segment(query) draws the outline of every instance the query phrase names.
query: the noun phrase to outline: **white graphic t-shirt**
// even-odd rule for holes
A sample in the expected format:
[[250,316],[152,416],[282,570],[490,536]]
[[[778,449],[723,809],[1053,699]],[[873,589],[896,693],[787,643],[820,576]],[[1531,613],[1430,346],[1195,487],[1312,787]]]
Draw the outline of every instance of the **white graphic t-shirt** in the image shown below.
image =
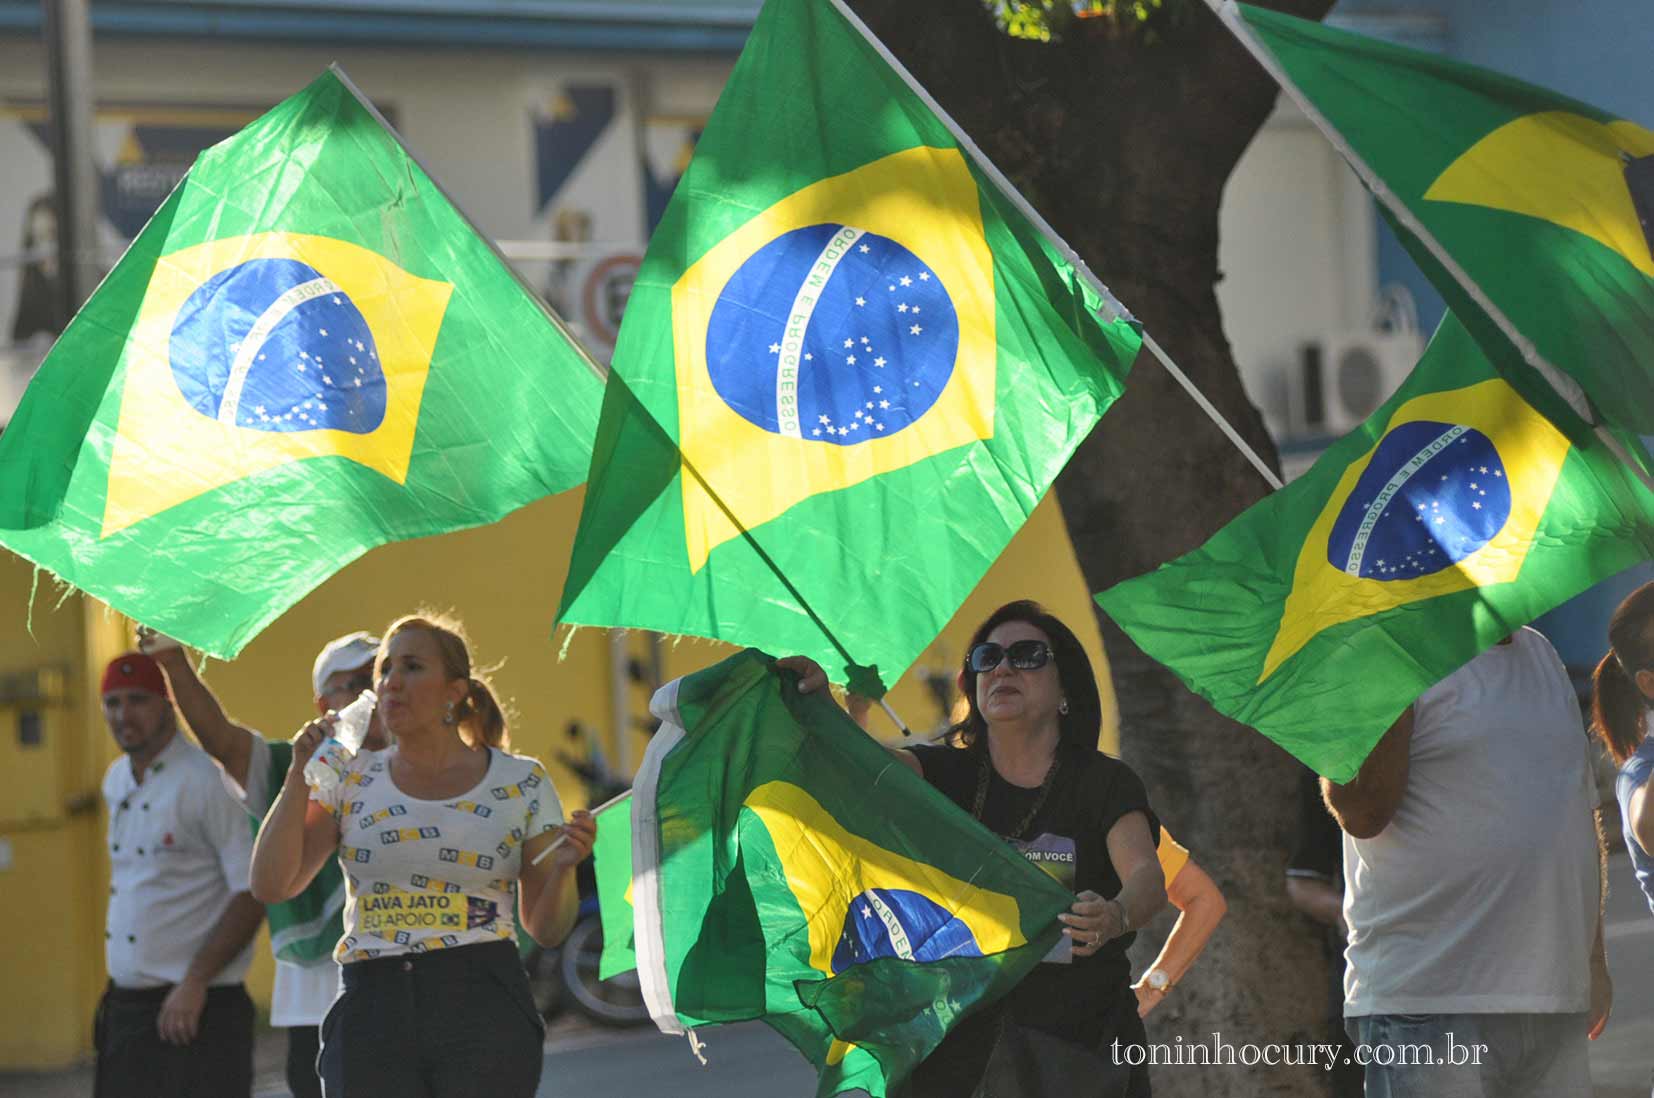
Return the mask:
[[341,779],[330,791],[311,790],[311,796],[331,812],[340,826],[339,856],[347,887],[343,937],[333,955],[342,964],[374,958],[514,938],[513,887],[521,871],[521,848],[528,839],[556,828],[564,821],[560,802],[545,769],[537,760],[492,749],[483,781],[461,797],[437,801],[406,796],[392,781],[389,764],[397,748],[363,753],[352,758],[334,748],[321,756]]

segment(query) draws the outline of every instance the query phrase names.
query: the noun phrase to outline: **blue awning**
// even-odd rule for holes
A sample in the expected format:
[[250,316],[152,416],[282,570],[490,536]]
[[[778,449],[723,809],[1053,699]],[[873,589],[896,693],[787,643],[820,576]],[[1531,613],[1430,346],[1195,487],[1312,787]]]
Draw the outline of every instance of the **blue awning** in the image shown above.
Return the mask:
[[[90,5],[94,33],[100,36],[122,36],[338,42],[603,51],[646,51],[733,53],[740,49],[760,6],[759,0],[277,0],[100,0]],[[0,0],[0,33],[40,34],[40,0]]]

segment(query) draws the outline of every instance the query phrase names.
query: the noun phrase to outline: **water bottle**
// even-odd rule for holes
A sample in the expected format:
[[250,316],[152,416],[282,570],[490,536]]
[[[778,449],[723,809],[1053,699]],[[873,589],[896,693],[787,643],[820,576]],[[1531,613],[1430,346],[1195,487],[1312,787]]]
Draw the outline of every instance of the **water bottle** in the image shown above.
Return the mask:
[[365,740],[378,699],[373,690],[364,690],[357,699],[338,712],[333,736],[324,741],[305,766],[304,776],[309,787],[323,795],[331,794],[338,786],[351,761],[360,750]]

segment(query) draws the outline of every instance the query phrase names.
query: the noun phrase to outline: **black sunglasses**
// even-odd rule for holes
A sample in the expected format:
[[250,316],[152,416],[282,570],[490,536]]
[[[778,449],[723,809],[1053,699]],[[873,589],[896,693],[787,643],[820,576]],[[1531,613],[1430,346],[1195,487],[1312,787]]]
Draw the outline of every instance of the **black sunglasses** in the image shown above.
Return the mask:
[[970,650],[967,659],[967,667],[973,672],[984,673],[992,670],[1008,657],[1011,668],[1022,670],[1036,670],[1045,666],[1054,656],[1049,645],[1042,641],[1029,639],[1014,642],[1007,647],[991,642],[982,643]]

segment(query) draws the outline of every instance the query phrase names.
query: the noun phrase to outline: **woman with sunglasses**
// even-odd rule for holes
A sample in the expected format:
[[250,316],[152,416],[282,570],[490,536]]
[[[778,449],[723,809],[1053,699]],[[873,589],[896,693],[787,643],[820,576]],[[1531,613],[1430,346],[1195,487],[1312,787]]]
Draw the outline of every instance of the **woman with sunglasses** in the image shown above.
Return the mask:
[[[891,750],[898,759],[1076,893],[1076,903],[1063,919],[1065,939],[1000,1005],[962,1021],[913,1074],[913,1094],[918,1097],[971,1095],[982,1078],[1007,1019],[1111,1061],[1114,1046],[1142,1045],[1146,1039],[1125,953],[1139,928],[1166,903],[1166,890],[1156,851],[1159,830],[1141,781],[1124,763],[1097,750],[1102,714],[1096,679],[1081,643],[1063,623],[1031,600],[1003,605],[975,631],[958,681],[968,712],[949,737],[954,743]],[[812,660],[791,656],[780,664],[800,672],[799,690],[809,692],[826,684],[825,674]],[[1146,1068],[1133,1068],[1122,1094],[1137,1098],[1150,1094]]]

